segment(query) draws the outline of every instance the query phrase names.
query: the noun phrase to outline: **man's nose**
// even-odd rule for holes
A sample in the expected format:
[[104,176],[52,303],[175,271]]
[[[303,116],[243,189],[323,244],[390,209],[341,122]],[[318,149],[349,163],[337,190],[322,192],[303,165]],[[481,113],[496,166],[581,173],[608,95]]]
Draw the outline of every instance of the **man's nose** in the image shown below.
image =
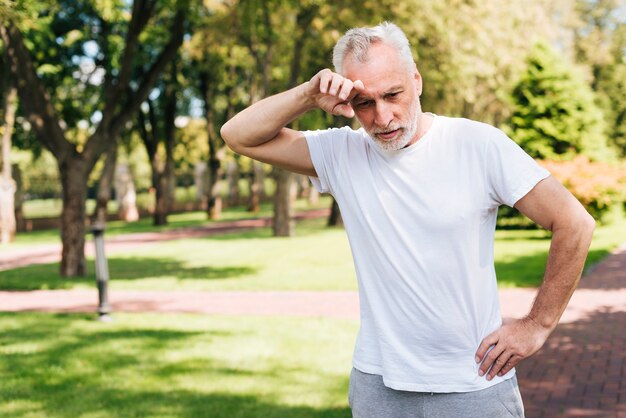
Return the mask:
[[383,128],[388,126],[392,122],[393,118],[393,113],[390,106],[384,103],[377,103],[375,110],[375,119],[374,121],[377,126]]

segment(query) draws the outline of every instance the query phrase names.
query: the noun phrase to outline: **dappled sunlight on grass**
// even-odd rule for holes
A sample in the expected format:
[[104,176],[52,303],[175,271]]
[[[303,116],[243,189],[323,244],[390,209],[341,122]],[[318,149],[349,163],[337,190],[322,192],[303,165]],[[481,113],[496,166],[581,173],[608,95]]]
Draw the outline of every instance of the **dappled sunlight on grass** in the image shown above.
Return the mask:
[[[157,290],[167,288],[201,288],[202,286],[188,285],[188,281],[204,281],[234,279],[238,277],[254,275],[256,272],[255,268],[247,266],[192,266],[178,259],[171,258],[137,257],[120,258],[116,257],[108,257],[109,271],[112,278],[111,283],[113,289],[122,288]],[[95,284],[95,277],[93,265],[93,260],[90,259],[90,273],[87,277],[63,278],[58,275],[58,263],[31,266],[5,271],[0,271],[0,289],[7,290],[34,290],[84,288],[93,288]]]
[[[347,394],[351,355],[358,322],[323,319],[226,317],[186,315],[117,314],[113,323],[105,324],[94,321],[85,315],[0,314],[0,355],[4,360],[0,365],[0,415],[23,417],[39,414],[48,417],[89,416],[101,413],[105,416],[222,417],[349,417]],[[27,352],[19,348],[29,346]]]

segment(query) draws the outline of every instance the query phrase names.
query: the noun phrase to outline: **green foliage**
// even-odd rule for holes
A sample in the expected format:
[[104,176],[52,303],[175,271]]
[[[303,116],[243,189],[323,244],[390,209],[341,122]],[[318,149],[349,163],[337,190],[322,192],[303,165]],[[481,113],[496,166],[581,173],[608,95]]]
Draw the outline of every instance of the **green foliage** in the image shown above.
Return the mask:
[[575,3],[577,19],[571,24],[574,38],[573,51],[577,61],[588,68],[590,83],[599,98],[598,102],[605,114],[608,128],[607,132],[612,143],[620,149],[622,156],[626,156],[626,20],[623,1],[617,0],[577,0]]
[[30,152],[25,150],[12,150],[12,163],[20,167],[23,189],[26,193],[26,199],[49,198],[55,198],[61,196],[61,187],[57,164],[53,156],[48,151],[44,151],[39,155],[34,155]]
[[595,103],[593,93],[579,73],[565,64],[560,56],[546,44],[541,42],[536,44],[532,52],[527,59],[527,68],[512,93],[513,112],[504,130],[533,157],[547,159],[566,159],[581,153],[595,159],[605,160],[611,158],[611,153],[607,146],[602,113]]
[[[530,49],[536,37],[551,37],[557,23],[551,18],[548,3],[540,0],[520,2],[516,0],[504,0],[496,2],[482,2],[455,0],[444,0],[428,1],[411,0],[395,2],[391,7],[395,14],[394,18],[405,30],[416,53],[417,64],[424,81],[424,91],[422,97],[423,109],[440,114],[465,117],[499,125],[510,112],[506,98],[512,87],[511,82],[517,79],[524,66],[524,58]],[[554,4],[562,10],[567,10],[567,1],[555,0]]]

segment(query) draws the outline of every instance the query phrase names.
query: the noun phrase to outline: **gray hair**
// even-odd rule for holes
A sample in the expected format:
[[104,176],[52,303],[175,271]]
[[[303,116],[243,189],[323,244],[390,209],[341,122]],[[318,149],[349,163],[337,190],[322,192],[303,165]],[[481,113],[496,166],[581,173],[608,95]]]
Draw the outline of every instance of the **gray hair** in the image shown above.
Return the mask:
[[407,65],[407,68],[412,74],[415,62],[413,58],[408,39],[402,30],[395,24],[388,22],[384,22],[376,26],[369,28],[367,27],[350,29],[343,37],[338,40],[333,50],[333,64],[337,73],[343,74],[343,63],[349,54],[359,62],[363,63],[368,60],[368,51],[371,45],[380,42],[385,42],[392,46],[397,50],[402,61]]

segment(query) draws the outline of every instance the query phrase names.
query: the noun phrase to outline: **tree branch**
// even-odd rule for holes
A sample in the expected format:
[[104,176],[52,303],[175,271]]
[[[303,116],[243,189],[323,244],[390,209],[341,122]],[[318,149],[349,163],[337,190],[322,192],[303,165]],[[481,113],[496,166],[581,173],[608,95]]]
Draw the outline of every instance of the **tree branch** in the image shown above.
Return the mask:
[[19,29],[11,21],[0,24],[0,35],[6,47],[11,71],[14,75],[22,107],[42,144],[60,161],[66,160],[70,153],[76,153],[76,147],[66,140],[64,132],[59,123],[59,117],[52,105],[50,97],[35,70],[31,56],[25,45]]
[[133,66],[133,61],[138,43],[139,36],[142,32],[147,24],[153,13],[156,5],[156,0],[134,0],[131,18],[126,35],[124,52],[120,64],[120,73],[117,82],[113,85],[113,89],[108,98],[105,105],[103,121],[106,125],[105,117],[111,117],[123,94],[127,87],[131,77]]
[[183,41],[184,29],[184,23],[187,15],[181,10],[176,15],[170,31],[172,34],[170,40],[152,65],[144,75],[139,84],[139,86],[133,95],[129,99],[126,104],[112,120],[110,129],[113,131],[121,129],[127,121],[135,115],[142,102],[145,101],[160,74],[162,73],[165,67],[174,57]]
[[182,43],[184,32],[184,26],[186,14],[183,10],[179,10],[174,19],[170,33],[172,34],[170,40],[152,65],[140,80],[138,89],[133,93],[129,87],[126,90],[126,97],[125,104],[120,107],[118,105],[119,111],[112,115],[107,116],[109,119],[105,125],[104,117],[93,136],[89,138],[84,148],[84,153],[87,158],[96,158],[104,149],[106,145],[101,143],[96,139],[99,133],[106,133],[106,135],[114,138],[117,137],[127,122],[136,115],[141,105],[147,98],[157,79],[165,67],[172,59],[177,52]]

